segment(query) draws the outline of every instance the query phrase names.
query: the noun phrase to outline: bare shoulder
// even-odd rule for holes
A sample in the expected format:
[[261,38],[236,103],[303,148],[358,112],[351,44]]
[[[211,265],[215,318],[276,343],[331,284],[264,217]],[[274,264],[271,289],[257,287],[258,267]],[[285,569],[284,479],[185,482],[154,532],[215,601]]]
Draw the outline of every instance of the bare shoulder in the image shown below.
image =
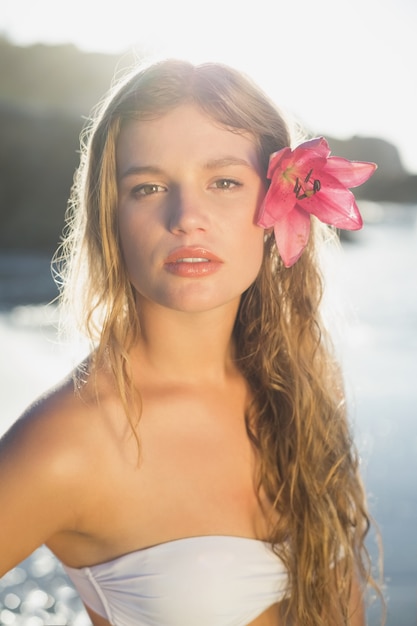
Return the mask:
[[34,468],[35,463],[44,466],[54,464],[59,458],[61,467],[76,452],[80,462],[84,448],[79,443],[87,443],[86,439],[91,429],[91,418],[95,413],[94,403],[88,398],[77,390],[74,377],[70,376],[55,388],[49,391],[35,401],[12,426],[0,441],[0,454],[2,459],[7,459],[10,463],[16,454],[21,462],[26,461]]
[[2,530],[0,541],[0,575],[15,565],[56,533],[76,530],[79,524],[79,511],[83,501],[94,488],[94,477],[98,475],[94,464],[100,464],[101,455],[96,452],[102,449],[98,442],[106,440],[105,429],[100,427],[100,411],[92,393],[79,393],[71,376],[38,400],[21,416],[0,441],[0,526]]

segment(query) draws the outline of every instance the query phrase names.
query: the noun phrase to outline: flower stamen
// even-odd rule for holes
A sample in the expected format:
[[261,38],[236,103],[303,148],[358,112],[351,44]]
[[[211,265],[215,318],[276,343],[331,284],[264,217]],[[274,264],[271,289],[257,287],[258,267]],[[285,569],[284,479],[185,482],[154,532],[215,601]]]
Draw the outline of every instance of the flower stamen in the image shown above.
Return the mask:
[[[300,182],[299,177],[296,177],[295,185],[293,190],[298,201],[310,197],[316,193],[321,190],[321,183],[319,179],[315,179],[312,181],[312,185],[309,189],[305,189]],[[309,183],[313,170],[312,168],[308,173],[304,180],[304,183]]]

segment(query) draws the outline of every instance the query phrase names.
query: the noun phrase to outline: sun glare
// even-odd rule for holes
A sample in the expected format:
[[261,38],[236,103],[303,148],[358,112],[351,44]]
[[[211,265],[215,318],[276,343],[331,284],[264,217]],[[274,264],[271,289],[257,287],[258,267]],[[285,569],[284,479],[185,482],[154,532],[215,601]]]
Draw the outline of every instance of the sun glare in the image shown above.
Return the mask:
[[117,7],[94,0],[72,0],[71,4],[53,0],[7,0],[0,19],[0,31],[17,43],[26,44],[38,41],[48,44],[71,43],[86,51],[97,51],[120,54],[134,50],[140,58],[154,59],[166,56],[182,58],[197,62],[210,60],[228,63],[245,72],[257,81],[285,111],[289,111],[311,130],[343,137],[358,134],[380,136],[397,144],[409,168],[417,172],[416,132],[411,125],[417,106],[413,64],[417,54],[417,41],[411,29],[417,18],[417,4],[406,0],[352,0],[348,3],[336,3],[332,0],[317,0],[314,6],[307,0],[277,5],[275,0],[261,0],[245,5],[239,0],[212,0],[204,5],[188,0],[158,0],[148,3],[119,0]]

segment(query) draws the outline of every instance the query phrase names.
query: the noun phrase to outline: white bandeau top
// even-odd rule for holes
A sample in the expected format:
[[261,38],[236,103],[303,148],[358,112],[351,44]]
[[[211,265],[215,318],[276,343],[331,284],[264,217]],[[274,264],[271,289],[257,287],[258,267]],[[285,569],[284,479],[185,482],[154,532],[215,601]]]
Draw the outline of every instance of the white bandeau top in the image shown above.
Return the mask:
[[75,569],[64,565],[65,570],[72,581],[84,603],[99,615],[106,618],[113,626],[246,626],[271,606],[284,598],[288,590],[288,576],[283,564],[272,550],[270,544],[254,539],[229,536],[200,536],[174,540],[130,553],[101,564]]

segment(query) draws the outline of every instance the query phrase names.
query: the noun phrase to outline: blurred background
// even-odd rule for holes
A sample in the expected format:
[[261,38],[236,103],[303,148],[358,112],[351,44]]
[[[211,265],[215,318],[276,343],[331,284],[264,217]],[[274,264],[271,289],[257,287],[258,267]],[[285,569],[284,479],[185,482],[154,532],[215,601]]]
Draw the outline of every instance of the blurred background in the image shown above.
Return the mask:
[[[31,401],[66,374],[83,352],[83,345],[67,345],[58,338],[56,306],[49,304],[57,294],[50,272],[50,259],[60,240],[67,201],[79,155],[79,135],[94,106],[106,92],[114,78],[141,61],[173,56],[197,62],[212,60],[228,63],[247,73],[268,92],[285,113],[312,135],[326,135],[335,155],[378,162],[378,172],[356,192],[366,228],[343,239],[343,253],[332,261],[328,278],[329,302],[345,321],[338,340],[349,392],[352,424],[361,457],[366,490],[384,542],[385,588],[389,626],[417,626],[417,384],[417,141],[417,42],[414,31],[417,24],[416,0],[327,0],[282,2],[278,0],[259,0],[255,3],[219,0],[202,3],[186,0],[120,1],[115,5],[89,1],[3,0],[0,18],[0,435]],[[55,559],[43,547],[0,581],[0,624],[18,626],[68,625],[87,626],[89,622],[74,591]],[[369,626],[378,624],[378,604],[369,609]],[[369,549],[376,559],[375,533],[370,534]]]

